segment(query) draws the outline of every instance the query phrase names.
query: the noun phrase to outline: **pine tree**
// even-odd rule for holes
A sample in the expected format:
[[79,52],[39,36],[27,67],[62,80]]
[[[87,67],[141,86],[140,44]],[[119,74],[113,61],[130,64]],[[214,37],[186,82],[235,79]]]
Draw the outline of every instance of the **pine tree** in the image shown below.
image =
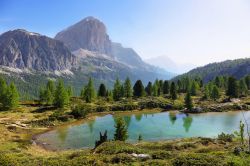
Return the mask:
[[50,79],[47,83],[45,93],[44,91],[45,99],[46,104],[50,105],[53,104],[55,90],[55,86],[53,81],[51,80]]
[[116,101],[120,100],[121,96],[122,96],[121,91],[121,84],[119,79],[117,78],[114,84],[113,95],[113,99]]
[[6,94],[5,97],[3,104],[3,107],[6,108],[10,109],[14,108],[18,106],[19,98],[19,94],[14,83],[12,82],[7,88]]
[[250,75],[249,75],[245,77],[245,82],[247,86],[248,90],[250,90]]
[[191,111],[193,107],[192,99],[191,96],[190,92],[187,92],[185,98],[185,106],[187,109]]
[[39,100],[40,104],[41,104],[46,101],[46,92],[45,94],[46,90],[44,87],[40,87],[39,94]]
[[239,95],[238,89],[238,85],[237,80],[233,77],[229,77],[228,79],[228,83],[226,95],[230,97],[230,98],[233,97],[237,98]]
[[144,87],[141,80],[137,80],[133,88],[133,95],[136,97],[140,97],[144,96],[145,92],[144,91]]
[[84,100],[88,103],[93,102],[95,100],[96,94],[94,86],[94,82],[92,78],[89,78],[88,84],[87,85],[84,89],[84,94],[83,92]]
[[154,83],[153,86],[153,96],[158,96],[158,84]]
[[164,84],[163,80],[159,80],[158,92],[158,96],[160,96],[163,92],[163,84]]
[[208,99],[210,98],[210,93],[208,85],[207,84],[204,88],[204,94],[203,98],[207,100]]
[[127,77],[124,83],[124,87],[123,85],[124,89],[124,97],[129,98],[131,98],[133,94],[131,82],[129,78]]
[[67,89],[68,94],[69,98],[71,98],[73,94],[73,90],[72,86],[68,86]]
[[193,81],[192,85],[191,86],[191,94],[192,96],[196,96],[197,94],[198,88],[199,86],[196,81]]
[[7,85],[5,80],[1,77],[0,78],[0,103],[4,104],[2,103],[4,102],[7,90]]
[[148,96],[152,96],[153,90],[152,82],[148,82],[147,86],[146,86],[145,90]]
[[171,98],[173,101],[177,99],[177,91],[175,83],[176,82],[172,82],[170,88],[170,94]]
[[106,97],[107,96],[106,92],[107,93],[106,87],[102,82],[99,87],[98,94],[98,96],[102,97]]
[[7,90],[7,85],[5,80],[1,77],[0,78],[0,104],[4,98],[5,95]]
[[239,83],[239,94],[242,96],[246,96],[248,93],[248,89],[246,84],[245,79],[241,79]]
[[116,121],[115,128],[114,140],[125,141],[128,137],[127,127],[125,122],[124,119],[120,118],[119,117]]
[[107,101],[109,101],[109,102],[113,100],[113,95],[112,91],[107,91]]
[[220,98],[220,93],[219,88],[215,85],[214,84],[211,94],[211,98],[215,101]]
[[[163,94],[169,94],[169,83],[166,79],[163,84]],[[178,81],[179,81],[179,80],[178,79]]]
[[64,86],[64,82],[61,80],[59,80],[55,91],[54,98],[54,106],[58,107],[59,108],[64,108],[69,102],[69,98],[68,93]]

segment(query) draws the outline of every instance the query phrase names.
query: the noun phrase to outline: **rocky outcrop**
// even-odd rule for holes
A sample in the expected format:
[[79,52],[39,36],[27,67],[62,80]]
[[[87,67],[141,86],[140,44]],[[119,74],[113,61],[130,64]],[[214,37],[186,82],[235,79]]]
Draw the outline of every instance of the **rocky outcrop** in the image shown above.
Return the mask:
[[87,50],[105,54],[112,56],[111,47],[111,42],[106,32],[106,28],[104,24],[100,21],[99,20],[92,17],[87,17],[81,21],[58,33],[55,37],[55,39],[59,40],[65,43],[71,51],[75,51],[81,48]]
[[39,71],[49,71],[70,69],[76,62],[76,58],[68,49],[62,42],[53,39],[36,33],[29,32],[25,30],[18,29],[18,30],[9,31],[5,33],[0,36],[0,65],[14,68],[25,69],[31,69]]

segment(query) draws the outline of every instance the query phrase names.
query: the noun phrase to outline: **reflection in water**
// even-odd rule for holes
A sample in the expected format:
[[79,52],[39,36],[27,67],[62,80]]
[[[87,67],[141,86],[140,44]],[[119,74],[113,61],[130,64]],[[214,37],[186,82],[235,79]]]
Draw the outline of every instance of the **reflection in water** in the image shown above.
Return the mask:
[[93,128],[95,123],[95,119],[93,120],[92,120],[87,123],[89,128],[90,132],[93,133]]
[[129,116],[124,116],[123,118],[126,124],[127,128],[129,127],[131,120],[131,115]]
[[[100,131],[104,132],[106,129],[108,132],[108,139],[112,139],[115,131],[114,123],[118,117],[124,118],[127,125],[129,125],[128,131],[129,137],[128,142],[137,142],[140,133],[145,141],[155,141],[159,140],[180,138],[195,137],[217,137],[218,134],[222,132],[227,133],[232,133],[239,128],[239,123],[242,118],[242,114],[239,112],[211,113],[197,114],[187,114],[175,112],[164,112],[160,113],[155,113],[152,117],[152,113],[147,114],[125,115],[108,115],[98,118],[94,121],[86,122],[82,124],[71,125],[67,127],[61,127],[51,131],[41,134],[38,138],[39,141],[47,143],[53,148],[67,149],[71,148],[75,149],[85,147],[95,147],[95,140],[99,140],[99,133]],[[250,119],[250,111],[245,113],[246,119]],[[130,118],[134,116],[136,118]]]
[[142,114],[137,114],[136,113],[135,118],[137,122],[141,121],[142,117]]
[[190,127],[191,127],[193,120],[194,119],[190,116],[187,116],[183,118],[183,127],[184,127],[186,132],[188,132]]
[[62,144],[63,143],[64,143],[67,137],[68,133],[68,127],[61,127],[57,129],[57,131],[58,137]]
[[176,120],[177,120],[176,113],[174,112],[169,112],[169,117],[170,121],[172,124],[173,126]]

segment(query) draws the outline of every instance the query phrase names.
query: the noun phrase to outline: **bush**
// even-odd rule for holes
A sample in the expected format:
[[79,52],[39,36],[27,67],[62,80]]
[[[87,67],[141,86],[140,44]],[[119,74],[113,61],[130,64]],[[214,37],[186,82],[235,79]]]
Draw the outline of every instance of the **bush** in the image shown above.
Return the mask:
[[71,115],[75,116],[73,117],[77,119],[81,118],[85,118],[87,114],[93,110],[94,109],[90,106],[84,105],[76,105],[71,108],[72,110],[70,114]]
[[218,140],[220,140],[226,142],[232,142],[234,137],[234,135],[232,134],[226,134],[222,132],[222,133],[218,135]]
[[15,158],[9,155],[8,155],[1,153],[0,154],[0,165],[3,166],[18,166],[19,165]]
[[180,156],[174,159],[172,163],[173,165],[174,166],[202,166],[200,165],[209,166],[219,166],[224,165],[223,162],[224,161],[221,161],[219,157],[211,156],[213,155],[201,154],[190,154],[186,155]]
[[110,110],[109,106],[103,105],[101,107],[101,105],[97,107],[96,110],[98,112],[106,112],[110,111]]
[[152,154],[152,158],[155,159],[170,159],[171,157],[171,153],[166,151],[160,150],[158,151],[157,151]]
[[111,107],[112,112],[113,111],[124,111],[131,110],[135,110],[139,108],[137,104],[131,103],[127,103],[121,104],[122,103],[114,105]]

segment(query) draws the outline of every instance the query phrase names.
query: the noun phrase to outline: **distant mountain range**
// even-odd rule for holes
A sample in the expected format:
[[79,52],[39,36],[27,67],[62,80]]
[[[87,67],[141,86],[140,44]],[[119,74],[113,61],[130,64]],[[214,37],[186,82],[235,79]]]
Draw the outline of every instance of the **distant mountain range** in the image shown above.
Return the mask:
[[146,62],[152,65],[160,67],[168,71],[173,73],[180,74],[187,72],[196,67],[197,67],[196,65],[187,63],[183,64],[177,63],[173,61],[173,60],[166,56],[156,56],[158,57],[154,57],[147,59],[145,59],[145,63]]
[[40,34],[21,29],[14,30],[3,33],[0,37],[0,74],[10,81],[13,80],[21,86],[17,87],[27,94],[33,93],[32,96],[35,96],[34,91],[42,83],[49,79],[56,79],[61,78],[65,80],[65,82],[71,84],[76,87],[76,91],[79,91],[80,89],[90,76],[94,78],[97,83],[102,82],[109,84],[113,84],[114,80],[118,77],[123,80],[128,76],[134,81],[140,78],[144,83],[157,79],[169,79],[175,75],[163,69],[145,63],[135,51],[131,48],[124,48],[121,44],[112,42],[107,34],[105,25],[100,21],[92,17],[88,17],[60,32],[56,35],[54,39]]
[[213,79],[217,76],[225,75],[229,76],[233,76],[239,79],[249,74],[250,74],[250,58],[242,58],[244,59],[228,60],[217,63],[213,63],[206,65],[205,66],[196,68],[184,74],[178,76],[173,79],[176,80],[182,77],[188,76],[191,77],[198,77],[202,78],[204,82],[207,82]]

